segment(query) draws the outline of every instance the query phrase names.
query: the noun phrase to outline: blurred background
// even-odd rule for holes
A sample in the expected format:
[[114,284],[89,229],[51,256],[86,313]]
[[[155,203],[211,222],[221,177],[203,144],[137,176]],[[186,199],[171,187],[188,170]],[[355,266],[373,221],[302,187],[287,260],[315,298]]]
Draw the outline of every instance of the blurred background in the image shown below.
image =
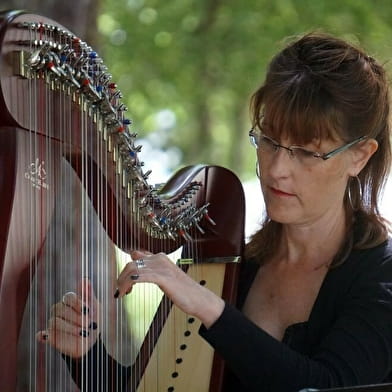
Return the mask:
[[[147,168],[152,170],[151,183],[164,183],[172,173],[184,165],[202,163],[221,165],[230,168],[239,176],[244,185],[247,197],[247,234],[253,231],[261,216],[263,202],[255,176],[255,154],[248,141],[248,131],[250,127],[249,104],[250,96],[263,81],[266,67],[272,56],[284,45],[288,38],[305,32],[317,30],[331,33],[364,47],[368,53],[381,61],[391,73],[392,41],[392,2],[388,0],[186,0],[1,0],[0,9],[23,9],[52,18],[78,35],[97,51],[104,60],[124,96],[123,101],[128,106],[129,116],[133,121],[133,130],[138,133],[143,149],[141,156]],[[392,218],[388,203],[392,195],[388,185],[382,208],[387,217]]]

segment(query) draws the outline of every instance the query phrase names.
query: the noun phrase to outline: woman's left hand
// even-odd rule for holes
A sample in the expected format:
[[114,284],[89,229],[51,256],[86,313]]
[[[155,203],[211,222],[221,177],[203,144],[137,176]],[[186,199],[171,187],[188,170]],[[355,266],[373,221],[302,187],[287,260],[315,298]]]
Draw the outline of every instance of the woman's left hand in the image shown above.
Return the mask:
[[218,296],[195,281],[170,260],[164,253],[152,254],[139,251],[135,251],[130,254],[134,261],[127,264],[119,275],[117,282],[117,290],[114,297],[120,297],[130,293],[134,284],[144,282],[155,283],[173,302],[177,306],[183,311],[200,319],[207,328],[213,324],[222,313],[224,306],[224,301]]

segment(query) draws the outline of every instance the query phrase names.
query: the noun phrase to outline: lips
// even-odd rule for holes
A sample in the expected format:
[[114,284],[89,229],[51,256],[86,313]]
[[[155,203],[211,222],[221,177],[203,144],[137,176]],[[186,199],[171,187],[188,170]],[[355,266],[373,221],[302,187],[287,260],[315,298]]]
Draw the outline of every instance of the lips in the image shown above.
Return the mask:
[[271,187],[269,187],[269,188],[273,194],[278,196],[285,197],[291,197],[295,196],[295,194],[289,193],[279,189]]

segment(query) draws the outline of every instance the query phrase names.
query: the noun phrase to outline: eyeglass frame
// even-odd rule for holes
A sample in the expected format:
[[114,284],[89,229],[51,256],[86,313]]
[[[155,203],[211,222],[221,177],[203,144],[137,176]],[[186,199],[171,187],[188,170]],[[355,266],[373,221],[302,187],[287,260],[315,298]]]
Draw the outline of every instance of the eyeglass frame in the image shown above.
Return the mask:
[[[260,131],[259,137],[263,137],[269,139],[277,150],[276,149],[276,153],[280,148],[286,149],[285,150],[289,151],[291,157],[296,157],[293,153],[293,147],[298,147],[305,151],[310,153],[314,158],[320,158],[325,161],[329,159],[337,154],[346,150],[369,137],[364,135],[355,139],[354,140],[335,149],[327,153],[322,154],[318,152],[312,151],[297,145],[284,146],[278,143],[273,139],[267,136]],[[252,127],[249,132],[249,136],[251,144],[257,149],[259,148],[255,131],[255,127]]]

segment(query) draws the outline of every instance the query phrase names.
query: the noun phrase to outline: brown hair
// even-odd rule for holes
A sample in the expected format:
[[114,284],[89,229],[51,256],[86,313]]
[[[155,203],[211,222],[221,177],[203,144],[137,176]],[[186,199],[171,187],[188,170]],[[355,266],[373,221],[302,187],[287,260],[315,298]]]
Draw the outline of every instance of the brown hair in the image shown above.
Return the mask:
[[[373,247],[386,240],[388,235],[387,222],[379,215],[378,200],[387,179],[391,163],[390,124],[389,126],[389,90],[385,69],[362,50],[340,39],[321,33],[308,33],[290,44],[274,57],[269,66],[264,84],[252,95],[251,106],[254,125],[261,127],[261,118],[264,112],[268,110],[268,122],[274,125],[271,136],[277,140],[289,132],[292,141],[305,144],[314,140],[339,139],[348,142],[365,135],[378,141],[378,149],[359,174],[360,186],[357,181],[348,181],[344,202],[348,221],[346,238],[332,265],[342,263],[352,249],[361,249]],[[246,248],[246,258],[255,258],[261,262],[274,253],[279,245],[282,224],[270,220],[267,215],[262,227],[252,238]]]

